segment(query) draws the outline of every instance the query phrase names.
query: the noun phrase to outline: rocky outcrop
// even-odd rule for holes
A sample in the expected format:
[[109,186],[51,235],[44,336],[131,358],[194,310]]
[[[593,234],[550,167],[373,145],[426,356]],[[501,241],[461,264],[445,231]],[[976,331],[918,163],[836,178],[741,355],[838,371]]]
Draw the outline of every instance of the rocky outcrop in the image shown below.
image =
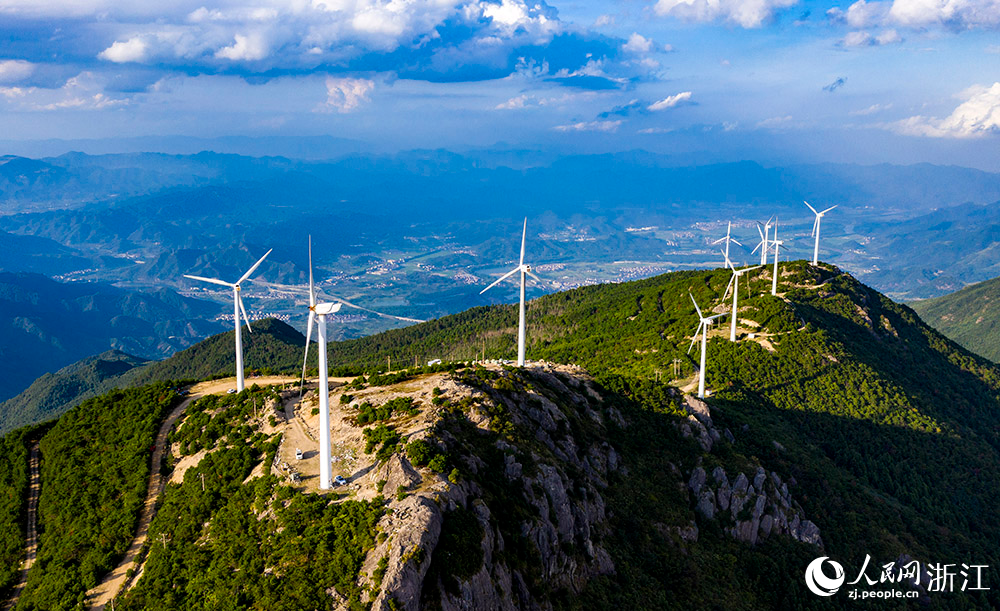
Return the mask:
[[736,539],[753,545],[771,536],[788,536],[796,540],[823,548],[823,544],[818,526],[804,518],[804,512],[791,496],[787,485],[776,472],[767,473],[762,467],[758,467],[751,478],[741,472],[731,481],[723,467],[716,467],[709,478],[701,466],[693,469],[688,481],[688,485],[696,511],[706,519],[714,519],[730,525],[724,530]]
[[[515,374],[495,367],[503,393],[487,385],[441,384],[443,395],[451,404],[462,403],[471,431],[445,427],[431,434],[443,444],[468,477],[454,482],[425,468],[416,471],[405,458],[395,454],[371,476],[383,481],[390,508],[377,527],[387,536],[367,555],[359,581],[368,591],[373,610],[420,609],[431,598],[444,609],[550,609],[551,603],[533,593],[539,584],[552,591],[561,589],[578,594],[594,576],[614,573],[614,562],[602,543],[608,522],[602,490],[607,487],[607,475],[622,468],[620,456],[606,440],[605,425],[623,417],[601,407],[600,395],[588,377],[576,368],[569,376],[561,366],[543,366]],[[444,581],[439,573],[451,567],[431,569],[448,516],[456,510],[471,511],[482,529],[482,563],[470,577]],[[514,537],[529,549],[537,563],[527,575],[510,566],[505,558]],[[500,412],[520,431],[530,431],[534,440],[525,446],[491,433]],[[498,516],[521,515],[515,532],[505,531]],[[581,443],[571,432],[587,427],[589,443]],[[411,492],[400,501],[393,495],[400,485]],[[490,449],[475,445],[493,437]]]

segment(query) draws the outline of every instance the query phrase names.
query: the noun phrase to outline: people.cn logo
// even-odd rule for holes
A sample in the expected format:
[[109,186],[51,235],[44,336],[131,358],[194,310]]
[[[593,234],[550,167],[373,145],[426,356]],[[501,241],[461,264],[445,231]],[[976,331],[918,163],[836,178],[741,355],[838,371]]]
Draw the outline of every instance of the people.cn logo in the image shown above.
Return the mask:
[[[831,596],[837,592],[845,580],[845,574],[842,565],[835,561],[827,559],[829,557],[819,557],[811,562],[807,567],[805,573],[805,581],[808,588],[815,594],[821,596]],[[833,578],[827,576],[823,569],[824,560],[832,566],[833,574]]]

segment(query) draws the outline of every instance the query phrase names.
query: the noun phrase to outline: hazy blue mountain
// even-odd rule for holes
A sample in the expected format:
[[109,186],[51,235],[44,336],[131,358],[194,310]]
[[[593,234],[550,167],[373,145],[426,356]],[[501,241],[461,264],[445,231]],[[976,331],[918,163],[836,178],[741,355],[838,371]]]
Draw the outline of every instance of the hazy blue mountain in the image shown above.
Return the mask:
[[162,358],[224,328],[220,323],[210,321],[219,310],[214,304],[182,297],[166,289],[150,293],[131,292],[101,283],[60,283],[36,274],[0,272],[0,370],[4,371],[0,400],[16,395],[44,373],[52,372],[85,357],[116,349],[147,358]]

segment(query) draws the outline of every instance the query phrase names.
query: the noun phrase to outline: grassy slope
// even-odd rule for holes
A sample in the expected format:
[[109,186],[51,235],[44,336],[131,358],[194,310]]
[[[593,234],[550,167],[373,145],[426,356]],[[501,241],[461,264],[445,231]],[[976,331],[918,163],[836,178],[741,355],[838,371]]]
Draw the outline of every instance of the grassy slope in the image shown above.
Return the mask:
[[915,302],[910,305],[926,322],[948,337],[973,352],[994,361],[1000,361],[1000,277],[969,286],[953,293],[938,298]]

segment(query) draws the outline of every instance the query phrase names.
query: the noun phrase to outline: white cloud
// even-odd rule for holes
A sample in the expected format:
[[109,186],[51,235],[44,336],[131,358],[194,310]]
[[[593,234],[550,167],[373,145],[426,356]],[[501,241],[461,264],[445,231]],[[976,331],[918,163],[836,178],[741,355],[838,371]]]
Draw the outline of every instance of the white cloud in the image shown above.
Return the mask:
[[580,132],[587,131],[608,132],[606,133],[616,132],[622,123],[622,120],[597,120],[599,121],[581,122],[571,124],[555,126],[553,130],[563,132]]
[[673,128],[661,127],[652,127],[638,130],[637,134],[661,134],[673,132]]
[[866,0],[858,0],[848,8],[846,15],[846,20],[848,25],[853,28],[865,28],[882,23],[888,13],[889,9],[888,5],[882,2],[866,2]]
[[863,31],[854,31],[847,34],[842,41],[842,44],[847,47],[858,47],[869,46],[873,44],[873,39],[870,33]]
[[69,109],[76,110],[101,110],[126,105],[130,99],[108,95],[104,90],[106,84],[102,77],[91,72],[85,71],[67,80],[60,88],[49,89],[34,87],[0,87],[0,95],[7,99],[7,102],[24,111],[53,111]]
[[879,34],[876,38],[877,44],[882,45],[893,44],[902,42],[903,39],[896,29],[888,29]]
[[340,78],[329,77],[326,79],[327,101],[316,108],[316,112],[335,112],[346,113],[355,110],[363,103],[368,101],[371,93],[375,86],[375,81],[368,79],[344,77]]
[[890,109],[894,106],[891,104],[874,104],[864,109],[853,111],[849,113],[852,116],[866,116]]
[[852,47],[877,46],[900,43],[903,39],[896,29],[888,29],[875,36],[868,32],[864,31],[858,31],[850,32],[842,39],[841,43],[846,47]]
[[682,103],[690,100],[692,96],[692,92],[686,91],[668,97],[649,105],[647,109],[651,111],[659,111],[672,108]]
[[34,70],[34,64],[21,60],[0,60],[0,84],[5,84],[14,83],[23,80],[32,74]]
[[761,121],[756,124],[757,128],[769,129],[774,128],[781,128],[793,121],[793,117],[790,115],[785,116],[769,118]]
[[995,27],[1000,25],[1000,3],[996,0],[894,0],[889,13],[891,19],[898,24],[917,27],[940,24],[971,28],[978,27]]
[[495,106],[494,109],[499,110],[521,109],[526,108],[531,100],[528,95],[519,95]]
[[775,12],[797,4],[798,0],[658,0],[653,9],[660,16],[672,16],[691,21],[701,22],[723,20],[748,28],[757,28],[772,18]]
[[115,63],[138,62],[142,62],[147,60],[149,56],[149,45],[144,37],[137,36],[124,41],[117,41],[105,50],[98,54],[98,57]]
[[622,50],[629,53],[641,54],[648,53],[653,49],[653,45],[652,41],[637,33],[633,33],[629,38],[627,42],[622,45]]
[[252,33],[248,35],[234,34],[235,41],[233,45],[220,49],[215,53],[215,57],[229,59],[235,61],[245,60],[252,61],[260,60],[266,58],[269,54],[269,48],[264,36],[259,33]]
[[593,26],[596,27],[601,27],[614,25],[616,20],[614,16],[609,14],[602,14],[595,20]]
[[961,104],[947,117],[943,119],[921,116],[914,116],[888,125],[889,128],[901,134],[945,138],[971,138],[1000,133],[1000,82],[996,82],[991,87],[975,86],[962,93],[967,100]]

